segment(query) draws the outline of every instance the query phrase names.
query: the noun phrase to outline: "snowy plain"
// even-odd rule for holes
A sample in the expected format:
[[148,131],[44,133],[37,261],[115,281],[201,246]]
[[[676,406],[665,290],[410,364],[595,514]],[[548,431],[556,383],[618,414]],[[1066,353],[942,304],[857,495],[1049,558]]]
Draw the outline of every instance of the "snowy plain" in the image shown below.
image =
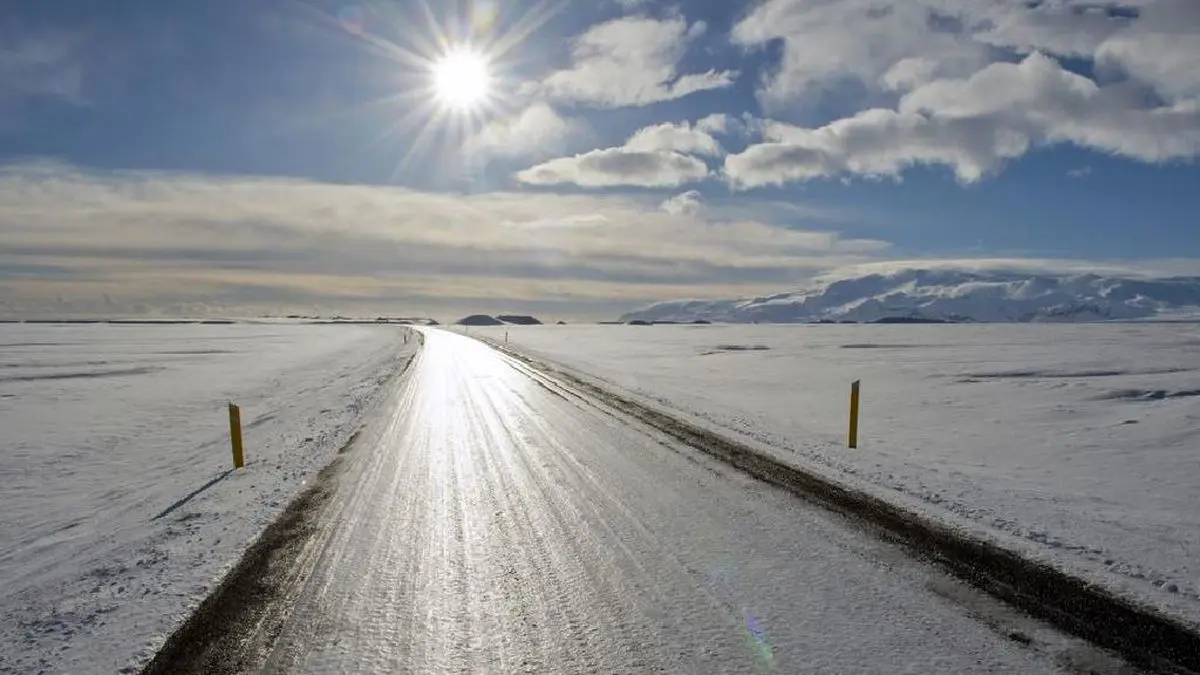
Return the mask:
[[[418,343],[404,344],[408,329],[396,327],[265,324],[202,325],[0,324],[0,582],[0,673],[67,672],[136,672],[238,559],[244,549],[348,440],[390,377],[401,370]],[[246,449],[246,468],[232,473],[226,402],[240,404]]]
[[[470,334],[503,342],[520,352],[564,366],[616,390],[744,440],[785,461],[869,491],[1083,577],[1193,625],[1200,625],[1200,354],[1200,325],[1187,323],[1096,324],[896,325],[591,325],[471,328]],[[846,449],[849,382],[862,379],[863,397],[859,449]]]

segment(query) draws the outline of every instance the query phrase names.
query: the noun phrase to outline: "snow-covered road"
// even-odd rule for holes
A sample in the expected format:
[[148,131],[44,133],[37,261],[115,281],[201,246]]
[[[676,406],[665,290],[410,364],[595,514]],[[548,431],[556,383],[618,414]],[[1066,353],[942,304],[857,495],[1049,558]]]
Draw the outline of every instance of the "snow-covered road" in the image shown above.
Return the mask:
[[1076,644],[1002,608],[834,516],[746,477],[558,385],[489,347],[454,333],[432,330],[387,415],[364,431],[317,537],[311,568],[264,672],[590,672],[902,673],[1071,672],[1090,656]]

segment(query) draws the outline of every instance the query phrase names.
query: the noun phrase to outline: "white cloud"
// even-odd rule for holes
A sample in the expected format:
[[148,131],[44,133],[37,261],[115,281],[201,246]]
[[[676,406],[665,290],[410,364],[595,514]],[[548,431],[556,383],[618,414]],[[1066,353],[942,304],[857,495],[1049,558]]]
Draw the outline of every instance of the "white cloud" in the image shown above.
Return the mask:
[[1200,96],[1200,70],[1193,65],[1200,60],[1200,4],[1192,0],[1045,0],[1033,3],[1021,0],[841,0],[765,0],[733,27],[733,41],[751,50],[781,39],[784,51],[779,68],[764,80],[761,94],[763,101],[779,110],[796,101],[837,95],[839,82],[851,80],[871,94],[908,90],[941,78],[963,78],[990,64],[1035,52],[1097,61],[1105,69],[1129,74],[1172,100]]
[[698,120],[695,124],[695,128],[714,136],[729,136],[744,137],[761,136],[764,121],[747,112],[738,117],[721,113],[709,115]]
[[[981,4],[980,0],[958,3],[934,0],[766,0],[735,25],[732,36],[736,43],[748,48],[757,48],[778,40],[783,44],[782,60],[777,71],[766,78],[761,94],[766,104],[778,108],[803,98],[824,95],[830,85],[849,78],[874,89],[894,65],[906,59],[919,59],[939,77],[951,77],[969,74],[990,61],[987,45],[963,37],[955,24],[968,20],[966,6]],[[941,24],[931,18],[930,4],[944,5]]]
[[662,150],[709,156],[722,155],[723,151],[717,140],[710,134],[700,129],[698,125],[694,127],[686,122],[677,124],[665,123],[643,128],[635,133],[625,144],[625,149],[633,151],[645,151],[649,152]]
[[727,114],[721,113],[709,115],[698,120],[695,125],[695,128],[711,135],[724,135],[730,133],[731,127],[736,123],[736,119]]
[[1193,0],[1158,0],[1141,7],[1139,19],[1107,38],[1096,50],[1097,61],[1103,67],[1119,70],[1151,86],[1161,95],[1172,101],[1200,98],[1200,41],[1200,3]]
[[614,314],[632,304],[684,295],[752,293],[788,284],[816,270],[868,259],[886,245],[879,242],[840,239],[836,234],[780,228],[730,213],[721,219],[668,214],[651,202],[608,196],[503,193],[481,194],[435,194],[382,186],[342,185],[283,178],[250,178],[144,172],[98,173],[47,164],[0,168],[0,312],[118,311],[138,305],[171,309],[203,303],[256,311],[316,305],[349,311],[486,311],[498,306],[549,307],[576,315]]
[[1051,58],[1035,52],[1018,64],[995,63],[964,79],[943,79],[930,82],[903,96],[897,109],[870,109],[815,129],[801,128],[779,123],[767,124],[767,141],[725,158],[725,174],[734,186],[751,187],[842,175],[895,176],[912,164],[938,164],[950,167],[962,182],[972,182],[1037,146],[1066,143],[1149,162],[1159,162],[1200,156],[1200,109],[1194,103],[1146,109],[1142,97],[1124,87],[1102,88],[1089,79],[1067,71]]
[[659,19],[637,16],[619,18],[593,26],[572,41],[572,67],[551,74],[531,88],[552,100],[608,107],[639,106],[683,97],[695,92],[729,87],[737,76],[736,72],[710,70],[706,72],[679,74],[678,65],[689,45],[707,30],[703,21],[689,25],[682,16]]
[[1071,178],[1084,178],[1089,176],[1094,172],[1091,166],[1084,166],[1076,168],[1067,171],[1067,176]]
[[470,154],[480,153],[491,156],[543,158],[560,154],[567,150],[569,146],[591,135],[591,127],[582,119],[562,117],[546,103],[534,103],[514,115],[490,120],[480,131],[465,142],[463,150]]
[[672,151],[640,151],[618,147],[595,150],[571,157],[556,158],[517,173],[516,177],[520,182],[531,185],[550,185],[573,184],[588,188],[626,186],[655,187],[674,187],[708,178],[709,170],[704,161],[691,156]]
[[855,264],[821,273],[817,278],[828,281],[874,274],[892,274],[909,270],[925,269],[932,270],[990,272],[1010,272],[1036,274],[1094,274],[1153,278],[1176,275],[1195,275],[1200,269],[1200,261],[1192,259],[1168,259],[1135,261],[1039,258],[998,258],[954,258],[897,260],[875,261]]
[[621,146],[594,150],[573,156],[556,158],[517,173],[516,180],[529,185],[550,185],[571,184],[590,188],[628,186],[656,188],[669,188],[704,180],[709,177],[710,171],[706,163],[693,155],[720,156],[724,151],[714,137],[685,121],[680,123],[665,123],[639,129]]
[[692,190],[674,196],[665,200],[660,204],[660,208],[667,213],[678,216],[680,215],[693,216],[697,216],[703,207],[703,198],[700,192]]
[[[1018,3],[997,3],[988,14],[989,22],[972,37],[984,43],[1012,49],[1022,53],[1039,51],[1066,56],[1090,58],[1106,39],[1129,24],[1129,20],[1121,16],[1113,16],[1102,3],[1057,0],[1029,6]],[[1112,3],[1111,8],[1125,3]]]

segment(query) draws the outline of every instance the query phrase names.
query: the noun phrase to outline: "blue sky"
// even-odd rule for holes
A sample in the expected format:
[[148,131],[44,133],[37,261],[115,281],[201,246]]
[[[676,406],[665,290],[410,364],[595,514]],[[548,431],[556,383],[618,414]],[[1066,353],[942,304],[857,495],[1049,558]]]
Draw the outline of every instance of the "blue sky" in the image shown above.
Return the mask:
[[[429,313],[530,310],[568,317],[603,316],[658,299],[759,294],[795,286],[832,271],[939,261],[1168,274],[1200,272],[1200,190],[1200,5],[1190,0],[1046,0],[1040,4],[1005,0],[779,0],[658,3],[641,0],[422,2],[59,0],[4,3],[0,50],[0,311],[6,314],[318,311]],[[434,74],[444,54],[464,48],[485,56],[491,81],[486,101],[461,109],[439,100]]]

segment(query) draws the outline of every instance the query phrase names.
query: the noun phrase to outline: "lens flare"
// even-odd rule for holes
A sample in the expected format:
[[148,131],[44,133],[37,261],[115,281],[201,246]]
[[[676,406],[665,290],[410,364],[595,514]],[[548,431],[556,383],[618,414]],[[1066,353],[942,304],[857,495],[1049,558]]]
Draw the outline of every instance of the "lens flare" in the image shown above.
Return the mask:
[[471,9],[471,22],[473,31],[478,35],[489,34],[495,29],[496,23],[499,16],[499,4],[494,0],[477,0]]
[[337,19],[344,29],[353,34],[360,36],[364,34],[365,30],[365,14],[361,7],[357,5],[348,5],[342,7],[338,12]]

